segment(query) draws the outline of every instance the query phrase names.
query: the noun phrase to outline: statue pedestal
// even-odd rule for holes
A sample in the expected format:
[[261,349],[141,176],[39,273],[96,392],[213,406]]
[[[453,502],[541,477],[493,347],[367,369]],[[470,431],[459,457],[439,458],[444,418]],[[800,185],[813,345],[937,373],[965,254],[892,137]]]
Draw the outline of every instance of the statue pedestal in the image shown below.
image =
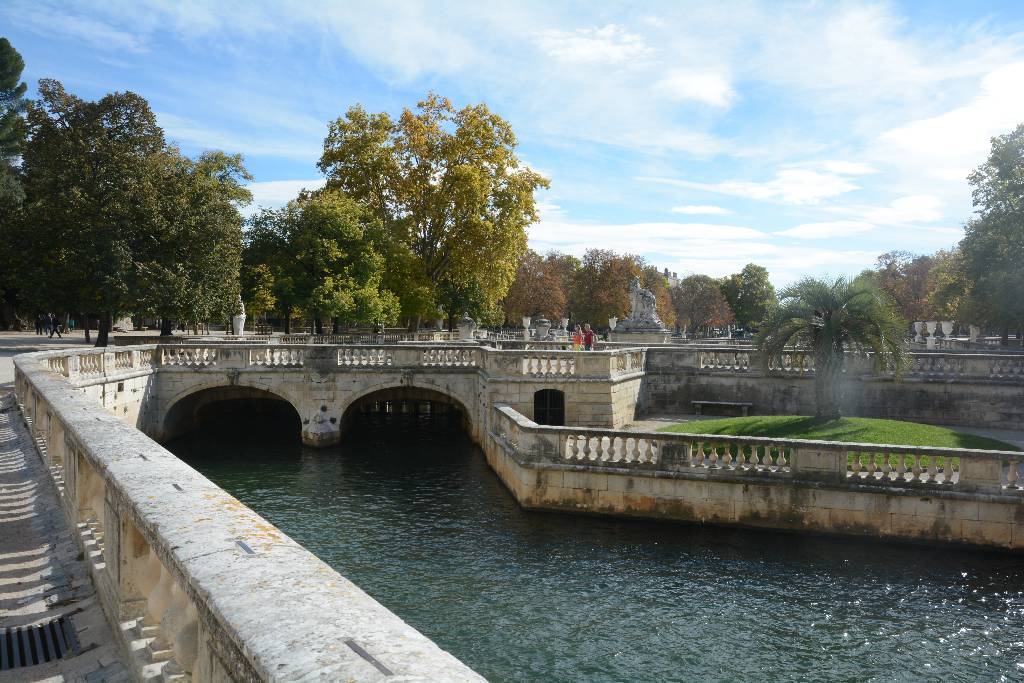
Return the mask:
[[633,331],[623,330],[624,331],[614,330],[609,333],[609,340],[613,342],[622,342],[640,344],[663,344],[668,342],[671,335],[670,330],[648,330],[646,331],[640,330]]

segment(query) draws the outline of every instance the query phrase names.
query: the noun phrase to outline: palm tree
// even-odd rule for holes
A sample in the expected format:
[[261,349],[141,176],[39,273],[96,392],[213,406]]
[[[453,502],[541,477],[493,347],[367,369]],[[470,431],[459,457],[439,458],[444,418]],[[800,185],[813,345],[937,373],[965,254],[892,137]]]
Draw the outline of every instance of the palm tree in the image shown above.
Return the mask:
[[795,348],[810,353],[814,361],[815,416],[817,420],[826,421],[840,418],[844,364],[846,358],[854,355],[872,357],[876,370],[892,369],[898,374],[907,360],[903,338],[906,327],[888,296],[869,282],[838,277],[834,279],[805,278],[780,292],[780,303],[760,329],[756,342],[765,369],[770,360],[786,350]]

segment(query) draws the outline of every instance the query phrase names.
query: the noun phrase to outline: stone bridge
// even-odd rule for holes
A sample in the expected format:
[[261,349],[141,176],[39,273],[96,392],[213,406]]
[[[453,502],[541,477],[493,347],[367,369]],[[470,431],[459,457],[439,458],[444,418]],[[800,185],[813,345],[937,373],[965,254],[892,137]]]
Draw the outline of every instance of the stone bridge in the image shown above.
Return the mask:
[[404,403],[406,409],[417,409],[425,402],[448,404],[460,413],[469,434],[482,444],[491,405],[506,404],[534,419],[539,405],[547,414],[545,423],[617,428],[633,421],[646,357],[644,349],[628,348],[582,353],[544,349],[520,350],[444,343],[387,345],[279,345],[201,344],[151,345],[50,357],[51,367],[110,410],[156,440],[164,442],[193,427],[202,409],[213,402],[236,399],[282,401],[293,407],[301,422],[302,442],[314,446],[336,444],[353,412],[381,402]]

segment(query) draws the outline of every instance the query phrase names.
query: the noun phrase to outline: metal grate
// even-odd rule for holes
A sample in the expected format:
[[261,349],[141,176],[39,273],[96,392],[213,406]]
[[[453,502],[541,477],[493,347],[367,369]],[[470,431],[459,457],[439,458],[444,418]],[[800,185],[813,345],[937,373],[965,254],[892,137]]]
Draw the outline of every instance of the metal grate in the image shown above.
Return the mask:
[[79,652],[79,644],[72,625],[67,617],[63,616],[45,623],[28,626],[7,627],[0,632],[0,671],[30,666],[60,659]]

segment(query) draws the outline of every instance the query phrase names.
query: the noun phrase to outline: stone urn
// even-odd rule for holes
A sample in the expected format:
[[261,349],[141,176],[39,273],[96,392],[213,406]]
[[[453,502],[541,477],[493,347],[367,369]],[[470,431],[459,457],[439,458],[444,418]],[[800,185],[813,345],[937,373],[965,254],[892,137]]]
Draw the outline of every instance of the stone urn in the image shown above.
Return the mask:
[[535,333],[535,338],[538,340],[543,340],[548,338],[548,335],[551,328],[551,322],[543,317],[535,321],[534,325]]
[[246,316],[244,304],[240,295],[239,295],[236,309],[238,312],[232,319],[234,334],[240,336],[244,335],[244,328],[246,320]]
[[915,342],[923,342],[925,341],[923,333],[925,328],[925,323],[922,321],[918,321],[913,323],[914,330],[916,331],[916,335],[914,339]]
[[969,325],[969,343],[975,343],[980,335],[980,327],[975,325]]
[[476,322],[465,313],[458,323],[459,340],[472,340],[474,332],[476,328]]
[[531,316],[522,316],[522,322],[524,330],[523,335],[523,339],[525,340],[530,338],[530,334]]
[[941,327],[943,336],[948,337],[952,334],[954,323],[954,321],[941,321]]
[[938,324],[937,321],[926,321],[925,324],[928,335],[925,348],[932,349],[936,348],[936,343],[935,332]]

